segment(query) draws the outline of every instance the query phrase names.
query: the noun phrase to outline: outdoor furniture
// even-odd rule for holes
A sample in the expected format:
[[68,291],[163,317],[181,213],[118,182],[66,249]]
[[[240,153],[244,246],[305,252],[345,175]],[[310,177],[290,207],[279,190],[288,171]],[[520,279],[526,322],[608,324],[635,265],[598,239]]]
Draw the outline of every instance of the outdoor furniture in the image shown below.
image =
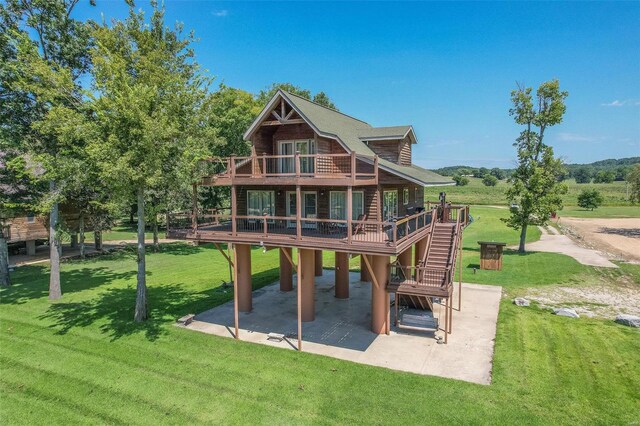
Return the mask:
[[507,244],[500,242],[493,242],[477,241],[481,248],[480,263],[480,269],[489,270],[502,270],[503,247]]
[[352,233],[353,235],[364,234],[365,232],[364,228],[364,224],[362,222],[367,220],[367,215],[365,214],[360,214],[357,219],[357,223],[353,225],[353,229]]

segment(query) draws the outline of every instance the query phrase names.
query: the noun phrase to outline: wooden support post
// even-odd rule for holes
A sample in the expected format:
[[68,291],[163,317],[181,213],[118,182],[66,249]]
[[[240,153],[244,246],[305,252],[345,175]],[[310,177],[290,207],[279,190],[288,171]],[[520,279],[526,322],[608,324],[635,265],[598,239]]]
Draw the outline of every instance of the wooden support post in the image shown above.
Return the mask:
[[298,322],[297,326],[298,332],[297,331],[298,343],[298,351],[302,351],[302,283],[301,256],[299,248],[297,254],[298,259],[297,264],[297,322]]
[[296,236],[297,240],[301,240],[302,227],[301,214],[301,206],[302,202],[301,197],[301,188],[299,184],[296,187]]
[[379,159],[377,155],[375,155],[374,158],[374,170],[375,178],[375,182],[377,185],[379,180],[378,167]]
[[239,311],[244,312],[251,312],[252,308],[252,287],[251,264],[251,246],[248,244],[234,244],[236,253],[235,264],[237,268],[237,274],[233,282],[237,281],[238,303]]
[[412,247],[410,247],[404,251],[397,256],[398,263],[402,266],[405,267],[411,267],[412,265]]
[[315,274],[314,261],[314,250],[308,249],[299,249],[299,269],[301,272],[300,283],[301,281],[302,305],[302,322],[309,322],[315,320],[315,285],[314,278]]
[[233,258],[234,256],[233,269],[234,273],[233,274],[234,298],[234,325],[235,329],[234,338],[239,340],[239,326],[238,303],[238,273],[237,260],[238,258],[235,243],[233,246]]
[[314,254],[315,259],[314,260],[315,276],[318,277],[323,275],[323,254],[322,250],[316,250],[315,249]]
[[370,282],[371,281],[371,277],[370,275],[364,259],[364,255],[360,255],[360,281],[366,282]]
[[415,244],[414,257],[414,267],[418,267],[420,263],[423,259],[427,248],[428,237],[424,237],[416,242]]
[[230,258],[224,251],[218,243],[214,243],[214,245],[216,248],[223,256],[228,262],[232,267],[234,263]]
[[291,257],[292,249],[289,247],[280,248],[280,291],[287,292],[293,290],[293,263]]
[[352,240],[353,227],[352,226],[352,211],[353,207],[352,198],[352,186],[348,186],[347,189],[347,239],[349,244],[351,244]]
[[231,217],[232,235],[236,237],[237,231],[237,193],[236,186],[232,184],[231,189]]
[[[389,334],[390,329],[389,325],[390,315],[390,299],[386,287],[388,282],[389,266],[389,256],[369,256],[363,254],[364,261],[371,275],[372,283],[372,295],[371,312],[372,318],[371,331],[377,334]],[[370,263],[369,257],[372,259]]]
[[294,160],[295,174],[296,178],[299,178],[300,176],[301,171],[300,156],[300,152],[298,151],[296,151],[294,156]]
[[192,229],[194,232],[197,231],[197,216],[198,218],[197,210],[198,206],[197,205],[197,184],[193,184],[192,187],[193,192],[192,195]]
[[458,266],[459,272],[458,270],[459,278],[458,300],[458,311],[461,311],[461,304],[462,292],[461,294],[462,288],[462,257],[463,253],[462,248],[462,239],[460,236],[459,247]]
[[348,253],[340,252],[335,252],[335,297],[341,299],[345,299],[349,298],[349,257]]

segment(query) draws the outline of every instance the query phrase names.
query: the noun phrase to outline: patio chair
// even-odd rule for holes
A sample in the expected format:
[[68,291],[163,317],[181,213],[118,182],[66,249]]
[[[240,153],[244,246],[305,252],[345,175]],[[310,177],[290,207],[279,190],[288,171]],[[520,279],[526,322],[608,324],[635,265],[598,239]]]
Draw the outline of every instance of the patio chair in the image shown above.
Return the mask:
[[360,222],[362,222],[367,220],[367,215],[365,214],[360,214],[357,219],[357,223],[353,225],[352,235],[364,234],[365,233],[364,224]]

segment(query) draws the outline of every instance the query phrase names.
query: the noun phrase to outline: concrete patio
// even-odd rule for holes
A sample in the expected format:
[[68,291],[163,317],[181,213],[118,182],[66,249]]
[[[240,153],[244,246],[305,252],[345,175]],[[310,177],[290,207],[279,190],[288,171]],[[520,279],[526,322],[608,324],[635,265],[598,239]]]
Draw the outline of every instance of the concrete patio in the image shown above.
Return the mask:
[[[377,335],[370,331],[371,315],[371,283],[359,281],[359,274],[351,272],[350,299],[343,300],[334,298],[334,275],[332,270],[324,270],[323,277],[316,277],[316,320],[303,323],[303,351],[371,365],[420,374],[457,379],[482,384],[490,384],[495,333],[502,287],[471,284],[463,284],[462,310],[457,312],[457,285],[454,299],[453,330],[449,337],[448,344],[438,344],[435,335],[443,336],[443,332],[403,330],[393,326],[393,307],[391,308],[392,324],[390,335]],[[253,292],[253,312],[240,314],[240,340],[295,350],[297,339],[297,305],[296,290],[282,293],[277,282]],[[186,328],[220,336],[232,338],[234,325],[233,301],[199,314]],[[405,320],[410,315],[414,321],[433,322],[430,313],[410,310],[404,312]],[[269,333],[285,334],[285,339],[281,341],[267,339]],[[443,309],[437,303],[434,308],[436,320]]]

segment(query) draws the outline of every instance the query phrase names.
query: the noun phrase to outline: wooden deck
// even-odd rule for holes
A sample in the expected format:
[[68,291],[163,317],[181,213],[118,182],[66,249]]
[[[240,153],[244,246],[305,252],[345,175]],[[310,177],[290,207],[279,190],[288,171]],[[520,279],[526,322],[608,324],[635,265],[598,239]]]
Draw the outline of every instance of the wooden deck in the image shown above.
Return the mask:
[[353,186],[376,185],[378,181],[378,158],[352,154],[301,154],[297,153],[293,155],[264,155],[244,157],[213,158],[205,161],[212,174],[202,179],[201,185],[210,186],[251,185],[300,185],[323,186]]
[[433,211],[417,213],[397,221],[349,221],[303,218],[298,220],[294,217],[254,216],[238,216],[233,218],[229,215],[199,214],[197,226],[193,224],[193,219],[191,213],[175,214],[170,217],[168,237],[206,242],[241,243],[271,247],[291,247],[312,248],[357,253],[388,255],[396,255],[427,235],[431,231]]

